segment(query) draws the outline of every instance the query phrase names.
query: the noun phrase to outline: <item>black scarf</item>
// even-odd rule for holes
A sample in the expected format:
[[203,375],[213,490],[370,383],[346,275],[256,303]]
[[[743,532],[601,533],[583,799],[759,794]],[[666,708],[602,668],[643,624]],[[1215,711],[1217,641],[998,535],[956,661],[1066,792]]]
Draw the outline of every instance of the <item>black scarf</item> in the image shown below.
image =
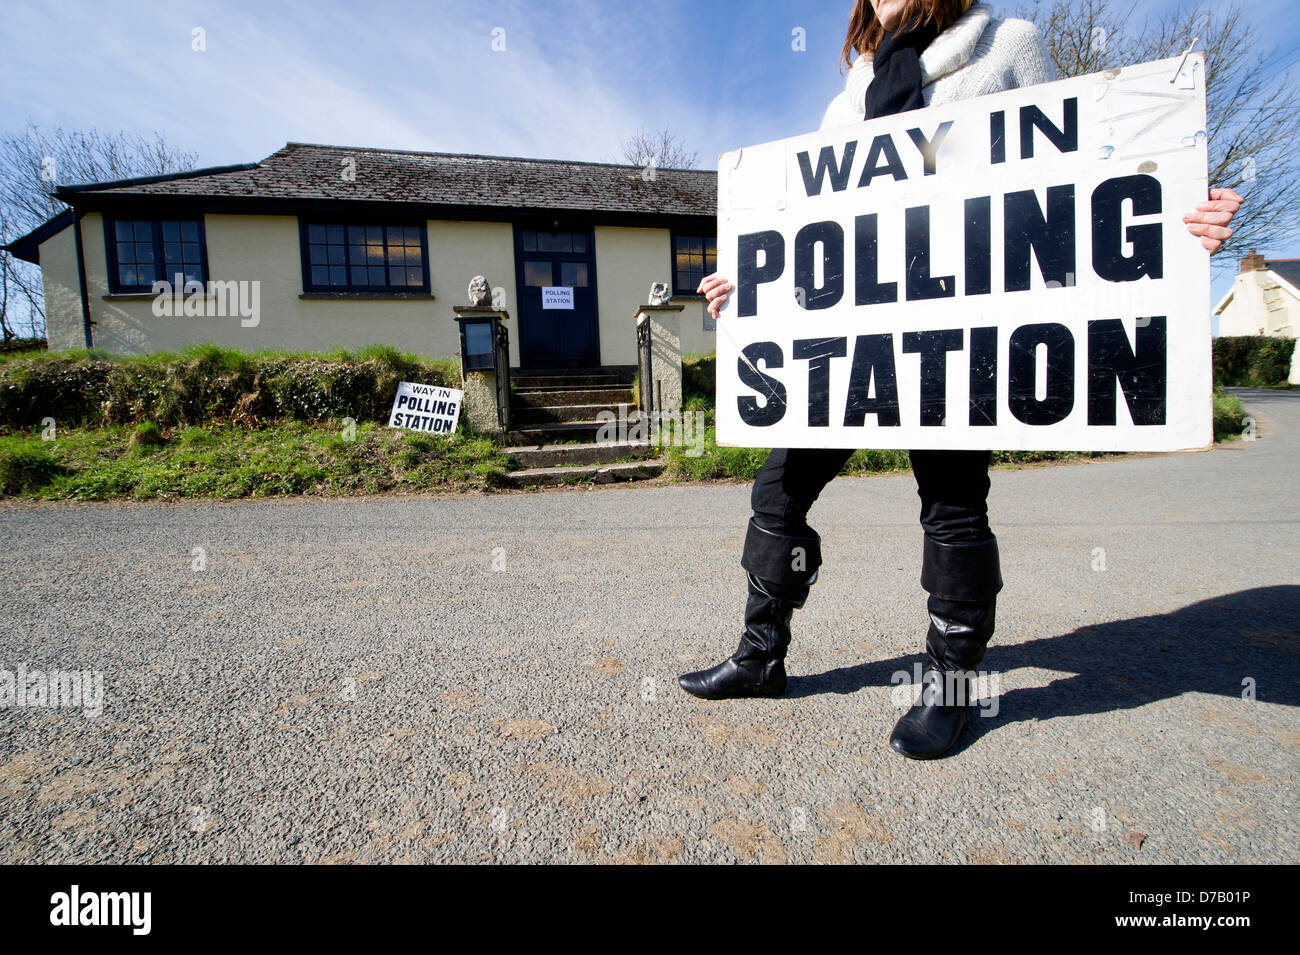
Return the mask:
[[925,104],[922,94],[922,76],[920,66],[920,55],[939,33],[936,23],[917,24],[910,30],[886,33],[878,47],[873,60],[873,78],[866,91],[864,119],[868,120],[887,115],[923,108]]

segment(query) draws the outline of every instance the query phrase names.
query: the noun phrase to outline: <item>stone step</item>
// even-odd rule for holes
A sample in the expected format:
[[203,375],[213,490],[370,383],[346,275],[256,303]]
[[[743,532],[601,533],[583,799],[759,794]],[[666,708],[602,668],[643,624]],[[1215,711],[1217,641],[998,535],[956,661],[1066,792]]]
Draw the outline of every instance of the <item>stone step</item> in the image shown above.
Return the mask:
[[550,387],[565,388],[585,386],[626,387],[630,386],[630,379],[614,374],[541,375],[521,375],[517,376],[512,374],[511,381],[514,388],[521,390]]
[[507,452],[510,466],[515,469],[534,469],[558,466],[571,466],[615,463],[630,458],[643,458],[653,453],[649,442],[592,442],[582,443],[548,444],[516,447]]
[[521,424],[516,421],[513,428],[502,437],[502,443],[509,446],[534,446],[559,442],[595,443],[601,429],[609,427],[606,423],[595,420],[536,424]]
[[604,404],[568,404],[558,405],[532,406],[512,409],[511,422],[519,427],[526,427],[553,423],[591,421],[598,422],[598,413],[608,411],[617,416],[620,409]]
[[541,486],[552,486],[575,482],[590,481],[600,484],[622,481],[642,480],[659,476],[665,467],[662,459],[647,460],[603,465],[547,467],[525,469],[507,473],[506,480],[516,487]]
[[552,388],[533,390],[517,390],[512,396],[512,407],[517,408],[569,405],[600,404],[604,405],[633,404],[631,388],[597,387],[584,388]]

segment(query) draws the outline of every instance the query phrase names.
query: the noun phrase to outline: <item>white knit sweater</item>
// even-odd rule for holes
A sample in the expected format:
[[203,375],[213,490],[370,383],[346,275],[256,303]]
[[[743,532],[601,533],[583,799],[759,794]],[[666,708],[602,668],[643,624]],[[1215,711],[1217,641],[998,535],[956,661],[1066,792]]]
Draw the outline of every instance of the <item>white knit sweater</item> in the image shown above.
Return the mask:
[[[923,52],[920,58],[923,85],[922,94],[928,106],[1051,81],[1057,77],[1036,27],[1026,20],[993,18],[992,6],[977,2],[955,23],[937,37]],[[824,115],[822,129],[864,121],[866,90],[873,76],[872,56],[861,55],[853,65],[846,78],[846,88],[834,97]]]

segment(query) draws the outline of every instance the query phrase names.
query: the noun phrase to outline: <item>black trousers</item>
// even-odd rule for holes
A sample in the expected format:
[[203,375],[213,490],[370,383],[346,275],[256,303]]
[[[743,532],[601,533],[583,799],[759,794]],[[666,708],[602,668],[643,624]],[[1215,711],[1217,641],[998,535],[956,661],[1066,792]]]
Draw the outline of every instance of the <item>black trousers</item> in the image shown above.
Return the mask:
[[[987,516],[987,501],[990,485],[988,473],[991,457],[990,451],[919,450],[909,452],[921,502],[920,522],[927,537],[946,544],[980,543],[992,539]],[[838,474],[853,452],[845,449],[772,449],[750,493],[754,522],[766,530],[780,534],[800,536],[810,533],[806,515],[824,488]]]

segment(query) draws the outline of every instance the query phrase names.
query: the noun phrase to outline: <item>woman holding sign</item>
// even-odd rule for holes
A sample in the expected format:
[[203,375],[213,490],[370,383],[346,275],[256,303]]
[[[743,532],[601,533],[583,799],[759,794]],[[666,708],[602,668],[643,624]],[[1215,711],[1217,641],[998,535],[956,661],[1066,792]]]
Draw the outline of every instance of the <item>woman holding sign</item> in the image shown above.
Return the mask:
[[[889,742],[901,755],[922,760],[941,756],[953,748],[972,711],[970,682],[994,631],[996,596],[1002,587],[996,538],[990,530],[987,511],[990,451],[913,450],[910,456],[920,498],[923,535],[922,586],[928,593],[929,624],[920,698],[895,726]],[[823,129],[1052,80],[1055,75],[1034,25],[1025,21],[995,19],[989,5],[968,0],[856,0],[842,57],[850,67],[845,89],[833,99],[822,120]],[[787,686],[784,665],[793,611],[803,606],[821,563],[819,535],[806,523],[810,507],[851,456],[852,449],[774,449],[752,487],[752,514],[741,560],[749,582],[743,634],[736,654],[714,667],[678,678],[684,690],[707,699],[781,695]],[[1234,191],[1217,189],[1184,218],[1189,231],[1212,253],[1232,234],[1228,226],[1242,199]],[[715,319],[733,287],[726,279],[711,274],[699,286]]]

